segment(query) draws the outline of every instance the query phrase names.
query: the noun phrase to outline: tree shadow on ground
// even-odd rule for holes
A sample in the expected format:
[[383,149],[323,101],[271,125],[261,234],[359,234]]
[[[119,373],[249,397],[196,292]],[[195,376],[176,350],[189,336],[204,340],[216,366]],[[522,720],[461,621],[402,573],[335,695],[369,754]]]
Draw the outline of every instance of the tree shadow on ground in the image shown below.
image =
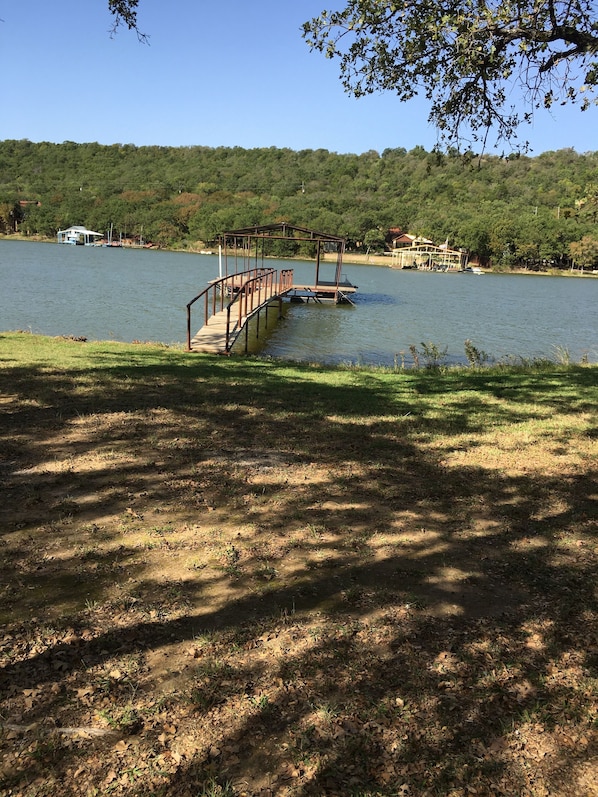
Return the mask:
[[[142,349],[132,362],[107,349],[96,369],[6,368],[1,373],[4,508],[1,512],[5,619],[11,623],[3,643],[3,715],[21,758],[9,758],[4,788],[24,790],[44,773],[46,784],[67,783],[78,766],[88,786],[128,794],[201,794],[209,784],[231,794],[447,794],[580,793],[598,754],[595,705],[598,698],[597,549],[590,428],[595,375],[592,369],[564,369],[512,377],[472,372],[454,380],[439,373],[381,374],[249,361],[230,362],[165,353],[161,363]],[[56,725],[92,726],[100,716],[120,740],[43,743],[49,716]],[[28,727],[36,727],[35,754],[27,755]]]

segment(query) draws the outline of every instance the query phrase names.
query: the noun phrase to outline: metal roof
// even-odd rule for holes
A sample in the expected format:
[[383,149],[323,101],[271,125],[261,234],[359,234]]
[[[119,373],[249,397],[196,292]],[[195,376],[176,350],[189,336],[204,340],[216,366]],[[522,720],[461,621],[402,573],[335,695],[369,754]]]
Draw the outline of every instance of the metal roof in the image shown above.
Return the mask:
[[71,233],[84,234],[103,237],[103,233],[95,232],[86,228],[82,226],[72,226],[64,230],[59,230],[57,234],[64,234]]
[[346,240],[341,236],[320,232],[284,222],[264,225],[261,225],[223,232],[219,237],[223,239],[230,237],[276,238],[287,239],[299,241],[318,240],[342,243]]

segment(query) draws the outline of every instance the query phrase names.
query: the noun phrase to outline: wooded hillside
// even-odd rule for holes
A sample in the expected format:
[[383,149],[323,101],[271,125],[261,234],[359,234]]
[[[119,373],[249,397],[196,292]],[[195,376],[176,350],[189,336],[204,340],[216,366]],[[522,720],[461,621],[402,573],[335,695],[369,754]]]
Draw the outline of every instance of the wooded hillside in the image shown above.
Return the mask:
[[360,155],[314,150],[173,147],[34,142],[0,141],[0,232],[54,237],[58,229],[81,223],[94,230],[138,235],[166,247],[208,246],[222,230],[284,220],[348,237],[351,249],[383,249],[386,232],[392,227],[465,249],[493,267],[568,265],[572,255],[578,264],[590,266],[598,264],[598,152],[579,154],[570,148],[533,157],[518,155],[501,156],[428,152],[421,147],[367,152]]

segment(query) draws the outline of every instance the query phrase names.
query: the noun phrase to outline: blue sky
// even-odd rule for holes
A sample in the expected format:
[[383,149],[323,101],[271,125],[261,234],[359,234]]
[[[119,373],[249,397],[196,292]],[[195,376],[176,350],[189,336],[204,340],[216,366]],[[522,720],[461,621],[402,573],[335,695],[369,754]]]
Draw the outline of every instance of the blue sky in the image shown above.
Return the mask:
[[[140,45],[134,35],[125,30],[110,39],[107,0],[30,0],[27,4],[3,3],[0,7],[0,67],[3,78],[3,109],[0,118],[0,138],[60,142],[65,141],[177,146],[287,147],[296,150],[321,148],[341,153],[421,146],[430,151],[436,142],[436,131],[427,124],[427,104],[419,98],[402,105],[389,93],[356,100],[345,93],[338,77],[337,65],[317,53],[311,53],[301,36],[301,23],[327,8],[342,6],[341,0],[145,0],[140,0],[139,27],[150,36],[150,46]],[[532,126],[522,128],[520,138],[529,140],[534,154],[569,147],[581,152],[598,150],[598,107],[582,114],[578,109],[558,107],[552,114],[539,112]]]

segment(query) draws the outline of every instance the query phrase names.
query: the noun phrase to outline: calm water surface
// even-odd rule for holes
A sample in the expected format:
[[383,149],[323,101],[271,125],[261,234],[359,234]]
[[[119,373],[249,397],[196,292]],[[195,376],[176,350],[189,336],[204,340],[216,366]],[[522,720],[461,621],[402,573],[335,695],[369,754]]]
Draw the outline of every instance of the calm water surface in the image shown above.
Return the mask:
[[[553,357],[566,349],[574,360],[586,356],[592,362],[598,362],[598,279],[515,275],[482,275],[430,273],[345,264],[344,274],[359,287],[355,308],[311,304],[287,306],[285,316],[270,335],[261,353],[272,356],[331,363],[348,362],[391,364],[404,353],[409,362],[409,345],[431,342],[448,349],[448,362],[465,361],[463,344],[466,338],[494,357]],[[186,304],[218,274],[218,256],[139,250],[65,246],[28,242],[0,241],[0,330],[26,329],[40,334],[85,336],[89,339],[146,340],[183,344],[186,338]],[[313,281],[314,265],[309,263],[293,263],[297,281]],[[268,261],[274,267],[289,267],[289,262]],[[198,314],[193,327],[202,325]]]

